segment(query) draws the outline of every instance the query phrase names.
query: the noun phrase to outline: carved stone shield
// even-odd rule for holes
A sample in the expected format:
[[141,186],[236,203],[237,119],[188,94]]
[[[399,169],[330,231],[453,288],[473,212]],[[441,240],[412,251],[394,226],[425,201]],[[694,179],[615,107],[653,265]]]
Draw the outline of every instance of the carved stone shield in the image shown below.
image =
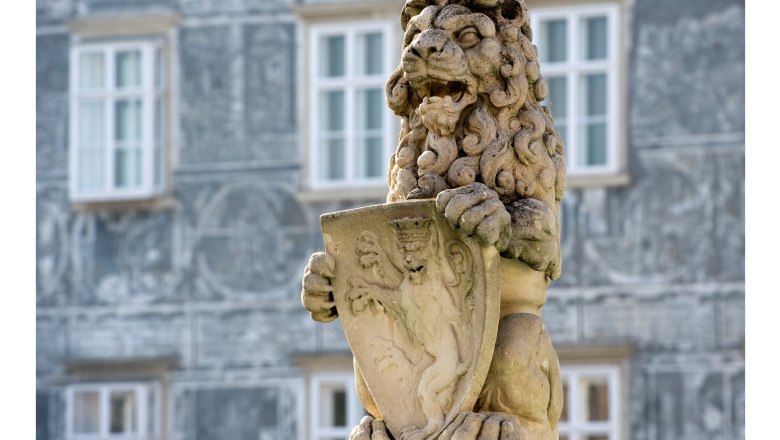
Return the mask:
[[420,200],[373,206],[323,215],[321,221],[326,251],[336,259],[333,294],[345,334],[373,402],[363,404],[376,409],[395,439],[418,440],[435,438],[459,412],[472,410],[489,369],[496,338],[499,315],[499,257],[494,247],[481,245],[452,226],[437,212],[433,200]]

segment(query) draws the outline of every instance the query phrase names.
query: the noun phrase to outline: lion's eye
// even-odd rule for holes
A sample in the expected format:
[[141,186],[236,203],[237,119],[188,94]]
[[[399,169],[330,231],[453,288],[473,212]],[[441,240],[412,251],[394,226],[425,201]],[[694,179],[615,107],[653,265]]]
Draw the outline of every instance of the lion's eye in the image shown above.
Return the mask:
[[480,40],[479,34],[475,27],[468,27],[458,32],[457,41],[461,46],[465,48],[469,48],[475,46]]
[[415,37],[421,33],[420,29],[419,28],[415,28],[412,32],[407,32],[404,39],[404,46],[408,46],[413,41]]

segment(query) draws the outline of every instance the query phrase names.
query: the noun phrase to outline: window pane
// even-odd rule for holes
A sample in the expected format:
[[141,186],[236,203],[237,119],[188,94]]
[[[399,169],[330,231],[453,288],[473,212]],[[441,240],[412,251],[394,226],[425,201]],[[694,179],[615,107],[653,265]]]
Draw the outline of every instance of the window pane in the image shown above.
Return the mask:
[[114,152],[114,185],[118,188],[127,188],[140,186],[141,180],[141,152],[140,148],[117,148]]
[[326,139],[321,142],[322,159],[320,162],[320,176],[326,180],[341,180],[345,178],[345,143],[343,138],[335,138],[333,139]]
[[78,178],[78,185],[81,190],[91,190],[102,189],[104,180],[103,174],[105,158],[104,150],[100,148],[80,148],[79,151],[78,169],[79,173]]
[[76,392],[73,396],[73,427],[74,433],[79,433],[83,434],[90,433],[100,433],[100,393],[97,391],[90,391],[88,392]]
[[136,143],[141,141],[141,99],[124,99],[115,102],[115,139],[120,147],[122,143],[129,142]]
[[103,100],[83,100],[79,102],[78,113],[78,144],[81,146],[102,147],[105,143],[105,106]]
[[116,54],[116,88],[137,87],[141,85],[141,52],[139,49],[119,51]]
[[375,136],[373,137],[359,138],[356,162],[357,170],[357,176],[363,178],[374,178],[382,176],[382,141],[381,137]]
[[382,113],[384,109],[384,95],[382,89],[378,88],[359,90],[357,94],[357,115],[358,119],[357,127],[362,130],[382,129]]
[[333,405],[333,414],[331,426],[338,427],[344,427],[347,425],[346,410],[346,392],[343,390],[339,390],[332,393]]
[[343,91],[340,90],[336,91],[330,91],[321,93],[320,112],[320,130],[325,131],[342,131],[345,127],[345,95]]
[[141,142],[141,99],[127,99],[115,101],[115,138],[116,142],[114,154],[114,185],[118,188],[138,187],[141,182],[141,152],[140,148]]
[[585,46],[581,52],[585,60],[602,60],[607,58],[608,45],[607,42],[608,35],[607,30],[607,17],[602,16],[600,17],[591,17],[583,19],[580,26],[581,34],[580,38]]
[[344,76],[345,72],[346,56],[345,37],[342,35],[322,37],[320,40],[320,50],[319,67],[320,76],[327,77],[339,77]]
[[382,63],[382,34],[378,32],[365,34],[358,36],[358,73],[364,75],[383,74]]
[[136,395],[134,391],[115,391],[110,393],[110,400],[109,433],[132,433],[137,432]]
[[565,18],[556,20],[550,20],[542,22],[541,36],[539,45],[541,62],[564,62],[567,58],[567,26]]
[[584,163],[587,165],[604,165],[607,163],[606,156],[607,150],[606,145],[607,141],[606,138],[607,132],[606,127],[606,123],[590,123],[584,125],[585,149],[585,157]]
[[94,52],[90,53],[82,53],[79,57],[79,87],[82,89],[97,89],[105,87],[105,67],[104,54],[101,52]]
[[105,106],[103,100],[86,100],[79,102],[78,111],[78,188],[85,190],[102,189],[104,184],[105,144],[105,121],[104,112]]
[[[584,419],[587,421],[609,421],[609,416],[608,407],[609,403],[608,398],[608,382],[606,377],[582,377],[580,380],[580,394],[582,397],[582,406],[584,413]],[[596,437],[592,437],[594,440],[602,438],[600,435]]]
[[603,116],[607,114],[607,74],[590,74],[581,76],[581,114],[584,116]]
[[347,399],[346,388],[343,384],[332,383],[330,384],[322,384],[320,388],[319,405],[319,427],[347,427],[347,417],[346,413]]
[[567,78],[562,76],[554,77],[546,78],[548,86],[548,105],[556,121],[561,118],[566,118],[567,114]]
[[163,101],[158,97],[155,101],[155,113],[154,118],[155,122],[154,133],[154,183],[155,187],[160,187],[162,183],[163,157],[162,158],[163,128],[164,121],[163,110]]
[[162,49],[158,47],[155,50],[154,63],[155,81],[155,85],[158,89],[163,87],[164,83],[163,66]]

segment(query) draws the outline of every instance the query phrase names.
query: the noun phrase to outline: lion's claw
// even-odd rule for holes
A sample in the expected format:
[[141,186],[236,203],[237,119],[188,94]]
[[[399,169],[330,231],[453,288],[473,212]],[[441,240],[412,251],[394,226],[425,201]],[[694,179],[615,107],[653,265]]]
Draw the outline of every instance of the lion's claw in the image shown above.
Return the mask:
[[332,293],[333,288],[331,279],[335,276],[335,259],[330,255],[324,252],[319,252],[312,255],[304,271],[304,276],[302,282],[301,300],[304,306],[310,313],[312,318],[317,321],[324,322],[329,322],[334,320],[338,315]]
[[443,191],[437,196],[436,203],[437,209],[443,213],[452,226],[462,229],[466,234],[476,236],[484,245],[495,245],[499,252],[503,252],[508,246],[511,234],[511,217],[503,203],[501,202],[497,193],[481,183],[476,182],[462,187]]

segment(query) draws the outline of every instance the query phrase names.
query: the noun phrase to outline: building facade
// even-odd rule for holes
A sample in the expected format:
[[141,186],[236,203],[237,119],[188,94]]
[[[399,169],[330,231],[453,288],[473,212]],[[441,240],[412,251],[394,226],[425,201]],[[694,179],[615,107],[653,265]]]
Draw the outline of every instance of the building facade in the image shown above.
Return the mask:
[[[38,440],[128,438],[168,440],[253,439],[343,439],[363,413],[351,389],[351,359],[338,321],[326,325],[313,322],[300,304],[300,279],[309,254],[322,248],[319,214],[384,201],[386,163],[394,147],[398,121],[384,105],[384,82],[397,63],[403,34],[398,23],[401,0],[37,0],[37,12],[37,436]],[[528,0],[551,108],[567,145],[569,184],[562,206],[563,276],[550,287],[543,317],[560,356],[567,398],[560,438],[587,440],[744,439],[744,2],[737,0]]]

